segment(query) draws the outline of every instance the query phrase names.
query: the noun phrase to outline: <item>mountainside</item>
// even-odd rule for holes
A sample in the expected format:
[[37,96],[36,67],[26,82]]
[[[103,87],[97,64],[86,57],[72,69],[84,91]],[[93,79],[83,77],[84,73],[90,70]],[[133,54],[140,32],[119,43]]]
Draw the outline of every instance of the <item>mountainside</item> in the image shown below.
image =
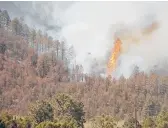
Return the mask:
[[[162,119],[160,120],[160,114],[168,109],[168,76],[157,75],[154,71],[148,75],[143,72],[140,72],[137,66],[131,77],[127,79],[121,76],[118,80],[107,78],[102,78],[98,72],[96,72],[96,64],[92,66],[93,70],[93,74],[91,75],[84,74],[82,65],[75,65],[72,60],[73,56],[73,47],[68,48],[65,42],[54,40],[46,34],[43,34],[39,31],[30,28],[19,19],[17,18],[11,19],[6,11],[1,11],[0,14],[0,71],[0,113],[7,112],[10,114],[24,117],[28,115],[34,119],[33,124],[35,121],[37,128],[49,128],[43,124],[49,124],[44,121],[50,121],[51,128],[72,128],[83,127],[84,120],[93,122],[96,125],[103,120],[115,123],[111,123],[110,126],[103,125],[99,128],[112,128],[116,122],[120,120],[127,120],[123,127],[130,128],[125,124],[132,122],[128,119],[134,118],[141,123],[146,117],[150,117],[152,121],[159,118],[158,128],[166,128],[167,120]],[[71,120],[67,127],[59,124],[60,119],[64,123],[71,117],[73,117],[73,121]],[[2,116],[0,119],[0,128],[4,122],[6,127],[11,120],[8,123],[7,119]],[[35,108],[32,110],[30,106],[35,104]],[[55,102],[53,102],[55,95],[58,95]],[[25,124],[17,120],[13,125],[17,122],[18,123]],[[69,66],[70,61],[73,65],[73,67]],[[101,118],[96,117],[105,114]],[[58,124],[52,124],[55,120]],[[25,128],[25,126],[20,126],[20,128]],[[61,93],[65,94],[67,95],[59,95]],[[167,112],[165,115],[163,116],[167,117]],[[135,121],[133,120],[133,128]],[[160,123],[164,127],[160,127]],[[143,125],[144,128],[148,128],[147,127]],[[147,126],[151,128],[154,126]]]

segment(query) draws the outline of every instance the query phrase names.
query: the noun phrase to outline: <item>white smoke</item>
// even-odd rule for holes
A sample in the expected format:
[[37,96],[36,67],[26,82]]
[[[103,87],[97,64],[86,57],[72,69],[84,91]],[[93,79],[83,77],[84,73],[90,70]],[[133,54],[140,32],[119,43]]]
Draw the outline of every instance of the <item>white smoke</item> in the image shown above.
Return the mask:
[[[65,13],[63,17],[65,24],[62,31],[63,36],[67,39],[67,41],[75,45],[78,56],[77,60],[85,66],[90,62],[84,60],[85,57],[87,57],[87,52],[91,52],[93,57],[97,58],[101,57],[105,57],[105,55],[110,46],[110,50],[113,45],[114,39],[113,35],[117,28],[113,27],[117,24],[123,24],[127,26],[136,26],[141,29],[149,24],[155,20],[159,23],[160,27],[150,38],[144,39],[141,40],[139,45],[131,45],[127,53],[123,54],[120,59],[121,63],[116,72],[116,76],[120,76],[122,73],[126,77],[130,76],[132,69],[131,69],[134,64],[138,65],[141,70],[148,71],[152,69],[154,65],[158,64],[161,59],[166,58],[168,54],[167,49],[168,44],[167,43],[168,40],[166,36],[168,25],[168,17],[167,13],[168,2],[79,2],[72,5]],[[152,15],[154,17],[148,17]],[[107,44],[111,43],[111,45]]]
[[[160,61],[165,59],[168,55],[167,44],[168,17],[167,12],[168,2],[113,2],[111,1],[107,2],[73,2],[67,5],[66,1],[63,3],[51,2],[53,3],[48,2],[49,4],[38,2],[32,7],[34,11],[30,9],[25,10],[31,13],[26,13],[27,15],[31,14],[31,16],[35,10],[40,17],[41,17],[39,21],[44,19],[43,14],[49,15],[47,21],[47,25],[42,23],[40,27],[48,28],[57,24],[57,20],[61,21],[61,30],[59,34],[60,38],[64,38],[69,44],[73,44],[77,55],[76,61],[84,66],[85,72],[89,71],[92,60],[94,60],[90,58],[97,58],[97,60],[102,60],[101,65],[102,69],[106,67],[107,54],[113,46],[114,40],[114,33],[118,30],[117,26],[121,28],[120,24],[122,24],[129,28],[136,28],[136,27],[140,29],[149,24],[154,20],[158,22],[160,26],[158,30],[157,30],[148,38],[142,39],[138,45],[134,44],[129,47],[128,51],[123,54],[120,58],[120,65],[117,69],[115,73],[117,77],[121,76],[122,74],[126,77],[129,77],[132,71],[132,65],[136,64],[143,70],[147,72],[150,71],[153,66],[158,64],[161,65]],[[51,30],[46,31],[54,36],[55,31]],[[29,22],[37,19],[29,17]],[[22,12],[24,7],[24,6],[22,2]]]

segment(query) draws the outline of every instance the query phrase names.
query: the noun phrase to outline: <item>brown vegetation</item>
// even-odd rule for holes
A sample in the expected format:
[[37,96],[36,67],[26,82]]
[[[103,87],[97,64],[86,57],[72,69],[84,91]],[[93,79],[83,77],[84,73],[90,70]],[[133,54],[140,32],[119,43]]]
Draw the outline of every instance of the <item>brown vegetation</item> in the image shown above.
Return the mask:
[[68,94],[78,101],[84,104],[85,117],[88,120],[92,118],[103,114],[112,116],[118,119],[126,119],[129,117],[134,117],[141,122],[145,116],[156,116],[163,110],[167,110],[168,102],[167,100],[168,96],[168,77],[158,76],[152,72],[148,75],[143,72],[139,72],[137,67],[131,78],[126,79],[122,77],[118,80],[111,80],[108,78],[101,78],[98,74],[90,76],[83,73],[83,69],[81,65],[74,65],[74,69],[70,69],[67,65],[67,60],[71,60],[69,55],[72,55],[73,49],[72,47],[68,49],[64,47],[63,42],[52,40],[46,36],[43,36],[40,32],[36,33],[36,31],[28,32],[23,36],[19,33],[23,32],[19,29],[15,25],[20,23],[15,19],[11,22],[15,33],[13,33],[0,27],[0,111],[7,111],[13,114],[20,115],[28,115],[28,110],[29,104],[34,103],[38,100],[43,100],[51,98],[54,95],[61,92]]

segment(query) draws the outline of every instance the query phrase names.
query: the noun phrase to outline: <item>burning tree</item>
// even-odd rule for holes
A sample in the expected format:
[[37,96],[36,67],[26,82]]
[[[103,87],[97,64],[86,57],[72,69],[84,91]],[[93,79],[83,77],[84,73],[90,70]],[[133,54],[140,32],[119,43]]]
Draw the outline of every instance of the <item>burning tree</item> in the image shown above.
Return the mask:
[[107,67],[107,76],[111,76],[112,71],[116,68],[116,63],[121,51],[121,40],[118,38],[115,42],[114,48],[112,49],[112,53],[109,60]]

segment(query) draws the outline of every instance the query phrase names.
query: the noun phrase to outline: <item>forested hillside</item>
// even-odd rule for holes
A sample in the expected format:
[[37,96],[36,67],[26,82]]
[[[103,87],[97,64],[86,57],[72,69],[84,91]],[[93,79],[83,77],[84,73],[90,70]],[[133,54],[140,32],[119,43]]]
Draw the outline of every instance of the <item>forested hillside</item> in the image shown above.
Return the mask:
[[[84,127],[84,124],[91,124],[86,127],[95,128],[114,128],[118,127],[129,128],[137,128],[141,127],[146,128],[168,128],[168,80],[168,76],[160,76],[151,71],[150,75],[143,72],[140,72],[138,67],[135,68],[133,74],[127,79],[122,76],[118,80],[107,78],[103,78],[98,74],[87,75],[83,73],[83,69],[82,65],[75,65],[74,59],[75,55],[73,47],[74,46],[68,47],[67,42],[56,40],[41,31],[30,28],[25,24],[23,18],[17,18],[11,19],[7,11],[1,9],[0,14],[0,114],[0,128],[73,128]],[[119,126],[120,121],[124,122],[122,126]]]

